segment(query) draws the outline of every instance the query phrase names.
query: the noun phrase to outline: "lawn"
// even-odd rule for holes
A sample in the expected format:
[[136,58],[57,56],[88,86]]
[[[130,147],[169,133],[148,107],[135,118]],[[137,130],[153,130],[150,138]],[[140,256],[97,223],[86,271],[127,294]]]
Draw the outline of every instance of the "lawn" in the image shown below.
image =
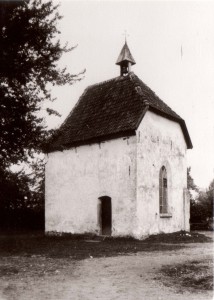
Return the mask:
[[176,233],[153,235],[143,240],[137,240],[129,237],[125,238],[103,237],[88,235],[77,235],[65,234],[61,236],[46,236],[42,233],[0,235],[0,256],[20,255],[24,256],[41,255],[47,257],[65,258],[68,257],[78,260],[87,258],[91,256],[96,257],[106,257],[136,253],[142,251],[162,251],[178,249],[185,243],[196,243],[211,242],[210,238],[198,233],[190,233],[182,231]]
[[200,290],[213,290],[213,260],[206,260],[197,261],[199,260],[184,263],[180,264],[175,264],[174,266],[168,265],[170,266],[165,266],[161,269],[161,273],[165,275],[168,279],[164,282],[169,285],[169,280],[174,285],[181,289],[185,287]]
[[[182,293],[187,288],[198,289],[200,285],[204,291],[212,289],[211,280],[211,260],[202,260],[201,249],[210,248],[212,239],[195,232],[191,233],[183,232],[155,235],[143,240],[137,240],[130,238],[99,237],[91,235],[78,235],[46,236],[42,233],[9,233],[0,235],[0,299],[20,300],[27,299],[58,299],[90,299],[99,298],[101,293],[111,293],[108,299],[125,299],[126,295],[130,292],[130,299],[141,299],[142,291],[150,297],[151,292],[155,293],[156,289],[152,279],[160,274],[161,276],[156,278],[160,287],[167,282],[168,286],[173,286],[176,280],[176,285],[182,289]],[[189,264],[187,260],[192,252],[199,253],[200,260],[195,261],[194,265]],[[179,258],[180,264],[175,264],[174,257]],[[168,294],[169,290],[163,290],[162,295]],[[166,268],[161,268],[163,263]]]

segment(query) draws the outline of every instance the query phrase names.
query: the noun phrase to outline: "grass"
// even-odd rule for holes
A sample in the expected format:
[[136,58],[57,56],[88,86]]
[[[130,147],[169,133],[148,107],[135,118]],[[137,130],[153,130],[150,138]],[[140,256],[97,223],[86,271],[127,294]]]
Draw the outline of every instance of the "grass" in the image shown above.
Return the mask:
[[198,290],[213,290],[213,261],[209,260],[205,261],[192,261],[185,264],[179,264],[172,266],[166,266],[162,267],[161,272],[161,273],[165,275],[168,279],[165,283],[167,282],[167,286],[168,284],[168,280],[176,286],[191,288]]
[[196,233],[189,234],[184,232],[175,232],[177,233],[154,235],[144,240],[137,240],[129,237],[125,238],[101,237],[89,235],[74,235],[68,234],[60,236],[46,236],[43,234],[30,234],[16,235],[18,234],[4,235],[0,235],[0,256],[10,256],[19,255],[26,256],[39,255],[47,257],[64,258],[71,258],[78,260],[93,257],[105,257],[136,253],[142,251],[162,251],[178,249],[182,247],[181,243],[204,242],[209,242],[212,240],[203,235]]
[[192,232],[181,231],[177,232],[165,234],[152,235],[146,239],[146,241],[151,242],[171,243],[173,244],[190,243],[199,243],[210,242],[213,240],[210,238],[205,236],[205,235],[195,232]]
[[[65,276],[69,271],[69,276],[73,276],[72,273],[74,271],[79,260],[89,258],[99,258],[133,254],[139,252],[147,251],[151,252],[158,251],[162,252],[180,249],[184,247],[184,243],[200,242],[200,243],[212,241],[203,235],[196,233],[189,234],[184,232],[179,232],[171,234],[166,234],[154,235],[144,240],[138,240],[128,237],[119,238],[107,237],[101,237],[90,235],[74,235],[68,234],[60,236],[45,236],[44,233],[20,233],[0,234],[0,254],[1,258],[0,269],[0,277],[3,282],[12,282],[8,289],[15,281],[15,285],[21,282],[26,284],[35,282],[40,278],[45,279],[50,276],[60,275]],[[175,269],[167,269],[161,271],[167,276],[174,278],[181,274],[182,270],[178,268],[175,273]],[[204,286],[207,284],[207,279],[211,273],[206,273],[207,277],[198,277],[198,282]],[[7,291],[11,297],[13,291]],[[187,276],[189,271],[187,268],[185,272]],[[8,299],[16,299],[16,295],[14,298],[9,297]],[[68,272],[68,264],[70,267]]]
[[153,243],[149,243],[132,239],[112,239],[108,238],[100,240],[96,238],[92,239],[84,237],[79,238],[70,236],[63,237],[37,236],[39,235],[34,236],[12,236],[2,239],[0,243],[0,255],[3,256],[20,255],[25,256],[40,255],[48,257],[63,258],[72,258],[76,260],[79,260],[91,257],[104,257],[115,256],[130,253],[135,253],[141,251],[157,251],[178,249],[178,246],[174,245],[164,245]]

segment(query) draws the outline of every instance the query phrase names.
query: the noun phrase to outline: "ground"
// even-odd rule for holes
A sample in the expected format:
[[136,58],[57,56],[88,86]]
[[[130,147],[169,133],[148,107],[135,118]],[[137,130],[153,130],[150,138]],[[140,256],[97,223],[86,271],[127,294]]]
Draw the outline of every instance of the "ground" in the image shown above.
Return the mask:
[[0,300],[25,300],[29,299],[50,300],[109,299],[122,300],[126,299],[135,300],[141,299],[156,300],[166,299],[173,300],[198,300],[202,299],[206,300],[213,299],[212,283],[213,251],[213,244],[211,239],[197,233],[188,234],[181,232],[176,234],[155,236],[143,241],[138,241],[131,239],[113,239],[97,238],[92,236],[78,237],[45,237],[40,234],[10,235],[0,235]]

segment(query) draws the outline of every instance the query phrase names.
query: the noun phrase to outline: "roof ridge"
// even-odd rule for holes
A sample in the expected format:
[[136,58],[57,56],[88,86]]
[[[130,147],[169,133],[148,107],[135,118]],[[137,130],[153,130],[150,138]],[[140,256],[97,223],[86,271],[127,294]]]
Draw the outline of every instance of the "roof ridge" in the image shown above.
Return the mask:
[[123,76],[118,76],[113,78],[97,83],[93,84],[88,86],[87,89],[94,88],[92,87],[100,86],[106,83],[108,83],[112,81],[116,81],[115,80],[120,78],[121,77]]
[[[139,82],[140,80],[140,84],[142,82],[139,78],[134,72],[130,72],[129,77],[134,86],[134,89],[137,94],[143,98],[143,92],[141,87],[139,83],[135,81],[136,78]],[[147,99],[142,99],[143,104],[146,106],[150,106],[150,104]]]
[[107,83],[121,79],[122,80],[128,78],[126,77],[131,78],[133,75],[139,79],[136,74],[132,71],[126,76],[122,76],[120,75],[110,79],[102,81],[101,82],[89,85],[86,89],[88,89],[98,86],[102,85],[106,83]]
[[[178,119],[182,119],[174,110],[157,95],[150,87],[146,84],[136,75],[132,72],[134,75],[134,79],[133,76],[131,77],[133,82],[135,78],[138,82],[134,82],[136,86],[135,87],[135,91],[141,96],[143,96],[142,90],[142,86],[139,85],[143,85],[143,89],[147,88],[146,89],[146,92],[152,93],[157,100],[162,104],[167,107],[172,114],[173,112],[174,117],[177,117]],[[148,100],[144,99],[145,103],[146,101],[145,105],[147,104],[148,105],[151,107],[158,109],[158,110],[162,111],[162,109],[161,108],[157,108],[153,103],[147,101]],[[146,103],[148,102],[148,104]]]

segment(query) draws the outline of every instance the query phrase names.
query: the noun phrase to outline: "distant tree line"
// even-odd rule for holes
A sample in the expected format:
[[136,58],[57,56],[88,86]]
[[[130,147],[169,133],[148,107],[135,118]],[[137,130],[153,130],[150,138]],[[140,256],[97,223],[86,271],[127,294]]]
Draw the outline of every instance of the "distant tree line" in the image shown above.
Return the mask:
[[23,170],[14,172],[9,169],[4,170],[0,167],[0,229],[9,229],[44,229],[44,197],[45,193],[44,182],[44,167],[45,165],[43,160],[39,159],[35,163],[30,165],[31,170],[31,174],[27,173]]
[[[187,185],[188,189],[190,192],[190,223],[196,224],[197,223],[202,223],[206,224],[209,220],[213,218],[213,208],[214,196],[214,178],[208,187],[205,191],[200,190],[195,184],[193,179],[191,176],[190,171],[191,173],[191,169],[190,166],[187,170]],[[194,192],[194,197],[193,195]]]

